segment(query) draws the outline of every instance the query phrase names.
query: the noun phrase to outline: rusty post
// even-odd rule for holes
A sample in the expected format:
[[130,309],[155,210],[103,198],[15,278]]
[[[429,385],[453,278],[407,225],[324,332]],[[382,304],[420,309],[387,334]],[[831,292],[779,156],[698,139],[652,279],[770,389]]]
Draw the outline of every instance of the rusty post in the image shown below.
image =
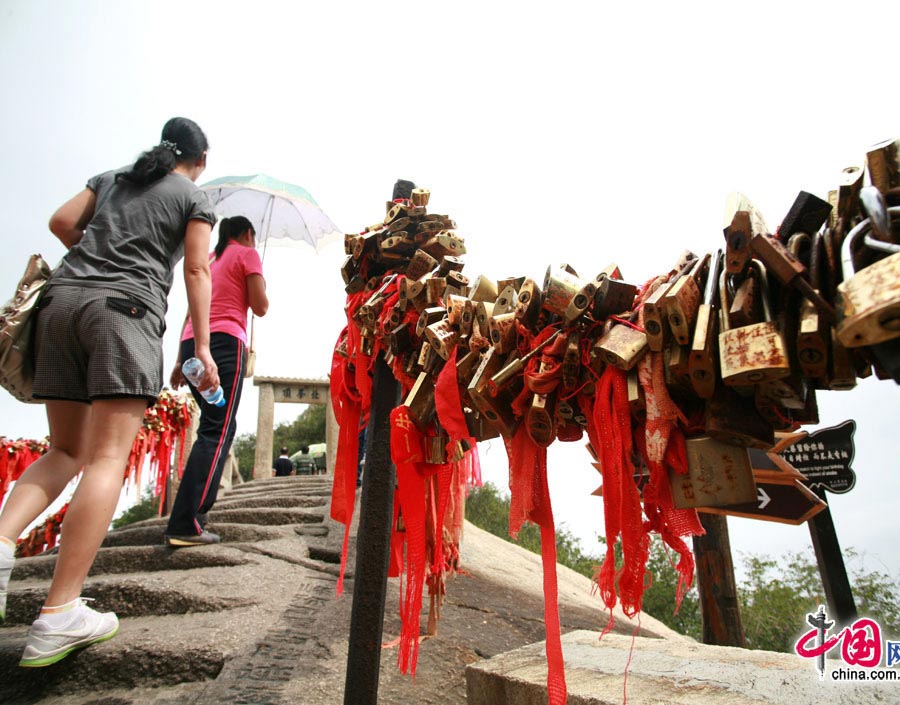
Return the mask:
[[344,698],[344,705],[377,705],[384,615],[393,513],[393,503],[396,473],[390,457],[390,413],[399,403],[400,387],[380,353],[375,361],[372,394],[372,404],[366,442],[365,462],[357,539],[357,551],[353,585],[353,595]]

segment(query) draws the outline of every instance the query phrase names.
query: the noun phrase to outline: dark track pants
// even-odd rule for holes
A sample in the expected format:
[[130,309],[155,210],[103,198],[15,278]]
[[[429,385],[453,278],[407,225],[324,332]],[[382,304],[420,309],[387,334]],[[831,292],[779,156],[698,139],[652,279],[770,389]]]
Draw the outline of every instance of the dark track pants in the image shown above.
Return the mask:
[[[202,533],[203,527],[198,515],[205,515],[214,504],[225,462],[234,438],[236,427],[236,414],[241,396],[246,363],[245,344],[238,339],[225,333],[212,333],[210,337],[211,354],[218,368],[218,373],[226,402],[224,406],[216,407],[207,403],[193,385],[188,386],[201,411],[197,438],[187,461],[166,531],[167,535],[194,535]],[[180,350],[182,362],[194,356],[194,339],[182,341]]]

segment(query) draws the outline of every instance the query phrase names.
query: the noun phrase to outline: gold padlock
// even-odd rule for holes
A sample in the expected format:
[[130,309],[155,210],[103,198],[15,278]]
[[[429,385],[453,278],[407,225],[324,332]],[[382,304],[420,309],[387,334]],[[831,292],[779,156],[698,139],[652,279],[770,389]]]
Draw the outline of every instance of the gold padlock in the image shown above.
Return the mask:
[[541,290],[533,279],[527,278],[522,284],[517,294],[516,319],[527,328],[534,330],[542,304]]
[[418,429],[424,432],[429,426],[435,415],[435,394],[434,381],[431,375],[423,371],[419,375],[415,383],[404,401],[404,405],[408,407],[410,417]]
[[[756,259],[752,263],[756,268],[759,280],[760,296],[764,318],[763,322],[732,329],[728,328],[727,313],[722,320],[723,325],[719,337],[720,368],[723,382],[730,386],[750,385],[785,377],[791,372],[787,348],[778,325],[773,319],[769,301],[765,269]],[[723,271],[720,281],[720,294],[723,298],[721,310],[728,311],[727,297]]]
[[748,451],[744,448],[733,446],[706,436],[686,439],[688,474],[677,474],[670,470],[669,478],[674,506],[681,509],[704,507],[714,507],[751,502],[757,498],[757,492]]
[[406,274],[407,280],[416,281],[428,273],[434,271],[438,264],[437,260],[427,253],[419,249],[413,255],[406,269]]
[[750,248],[750,242],[753,236],[767,233],[768,229],[761,214],[744,194],[736,192],[729,195],[726,202],[726,207],[724,232],[726,243],[725,272],[729,274],[739,274],[745,270],[752,256]]
[[542,307],[553,314],[563,317],[570,304],[586,283],[579,278],[569,267],[559,267],[555,269],[551,265],[546,272],[542,288]]
[[510,312],[492,316],[489,322],[489,328],[491,344],[498,353],[506,354],[516,349],[517,333],[515,325],[515,312]]
[[[865,238],[871,228],[871,219],[866,219],[849,234],[843,243],[841,256],[844,280],[838,287],[839,321],[836,327],[837,338],[845,347],[850,348],[877,344],[900,336],[900,250],[879,260],[859,271],[855,272],[853,247],[856,240]],[[893,207],[887,210],[891,216],[900,216],[900,207]]]
[[663,302],[664,297],[673,283],[670,279],[662,283],[656,288],[644,302],[641,311],[641,315],[649,348],[652,352],[662,352],[668,339],[668,323]]
[[859,194],[863,184],[865,172],[860,165],[852,165],[845,168],[841,172],[837,189],[828,192],[828,201],[833,206],[829,222],[831,229],[840,233],[841,237],[846,233],[851,222],[859,214]]
[[518,425],[519,421],[514,415],[512,409],[512,401],[522,389],[521,378],[512,379],[510,384],[499,389],[495,397],[489,390],[489,383],[491,379],[504,365],[504,356],[500,354],[493,348],[489,348],[482,357],[479,366],[467,388],[468,395],[473,404],[500,432],[505,438],[512,438]]
[[498,295],[497,285],[494,281],[483,275],[479,275],[471,286],[469,296],[474,302],[489,302],[492,306]]
[[459,335],[457,331],[452,329],[447,319],[444,318],[426,327],[424,334],[426,339],[438,355],[444,360],[448,360],[459,339]]
[[410,200],[414,206],[423,207],[428,205],[430,198],[430,190],[425,188],[415,188],[411,191]]
[[698,259],[690,271],[680,276],[668,290],[663,298],[663,304],[667,317],[670,329],[678,345],[688,345],[691,341],[692,328],[700,302],[700,290],[697,282],[702,278],[702,273],[709,265],[711,255],[707,254]]
[[894,139],[875,144],[867,153],[866,163],[872,185],[883,193],[900,186],[900,140]]
[[606,363],[620,369],[627,371],[633,368],[650,349],[648,343],[648,337],[645,332],[624,324],[615,324],[595,342],[594,347]]

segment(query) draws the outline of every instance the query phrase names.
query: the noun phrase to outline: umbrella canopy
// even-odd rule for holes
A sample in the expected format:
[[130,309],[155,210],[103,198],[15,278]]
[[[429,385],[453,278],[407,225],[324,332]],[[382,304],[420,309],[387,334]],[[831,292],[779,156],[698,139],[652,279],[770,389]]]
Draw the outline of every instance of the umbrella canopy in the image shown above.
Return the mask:
[[318,251],[321,244],[340,237],[342,233],[324,212],[310,194],[304,188],[261,174],[247,176],[226,176],[207,183],[200,187],[208,193],[219,217],[246,216],[256,227],[259,244],[296,241],[306,242]]

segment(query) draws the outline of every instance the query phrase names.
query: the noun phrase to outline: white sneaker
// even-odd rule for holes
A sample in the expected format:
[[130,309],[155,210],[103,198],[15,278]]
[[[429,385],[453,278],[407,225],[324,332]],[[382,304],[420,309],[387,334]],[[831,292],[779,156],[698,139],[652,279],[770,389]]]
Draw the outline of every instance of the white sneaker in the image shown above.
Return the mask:
[[4,556],[0,558],[0,622],[5,621],[6,613],[7,590],[11,571],[14,565],[15,559]]
[[119,620],[113,612],[100,613],[88,607],[85,603],[86,598],[80,598],[80,603],[73,608],[71,619],[64,629],[52,629],[47,622],[39,618],[31,626],[22,658],[19,665],[23,667],[42,667],[58,662],[75,650],[110,639],[116,634],[119,628]]

